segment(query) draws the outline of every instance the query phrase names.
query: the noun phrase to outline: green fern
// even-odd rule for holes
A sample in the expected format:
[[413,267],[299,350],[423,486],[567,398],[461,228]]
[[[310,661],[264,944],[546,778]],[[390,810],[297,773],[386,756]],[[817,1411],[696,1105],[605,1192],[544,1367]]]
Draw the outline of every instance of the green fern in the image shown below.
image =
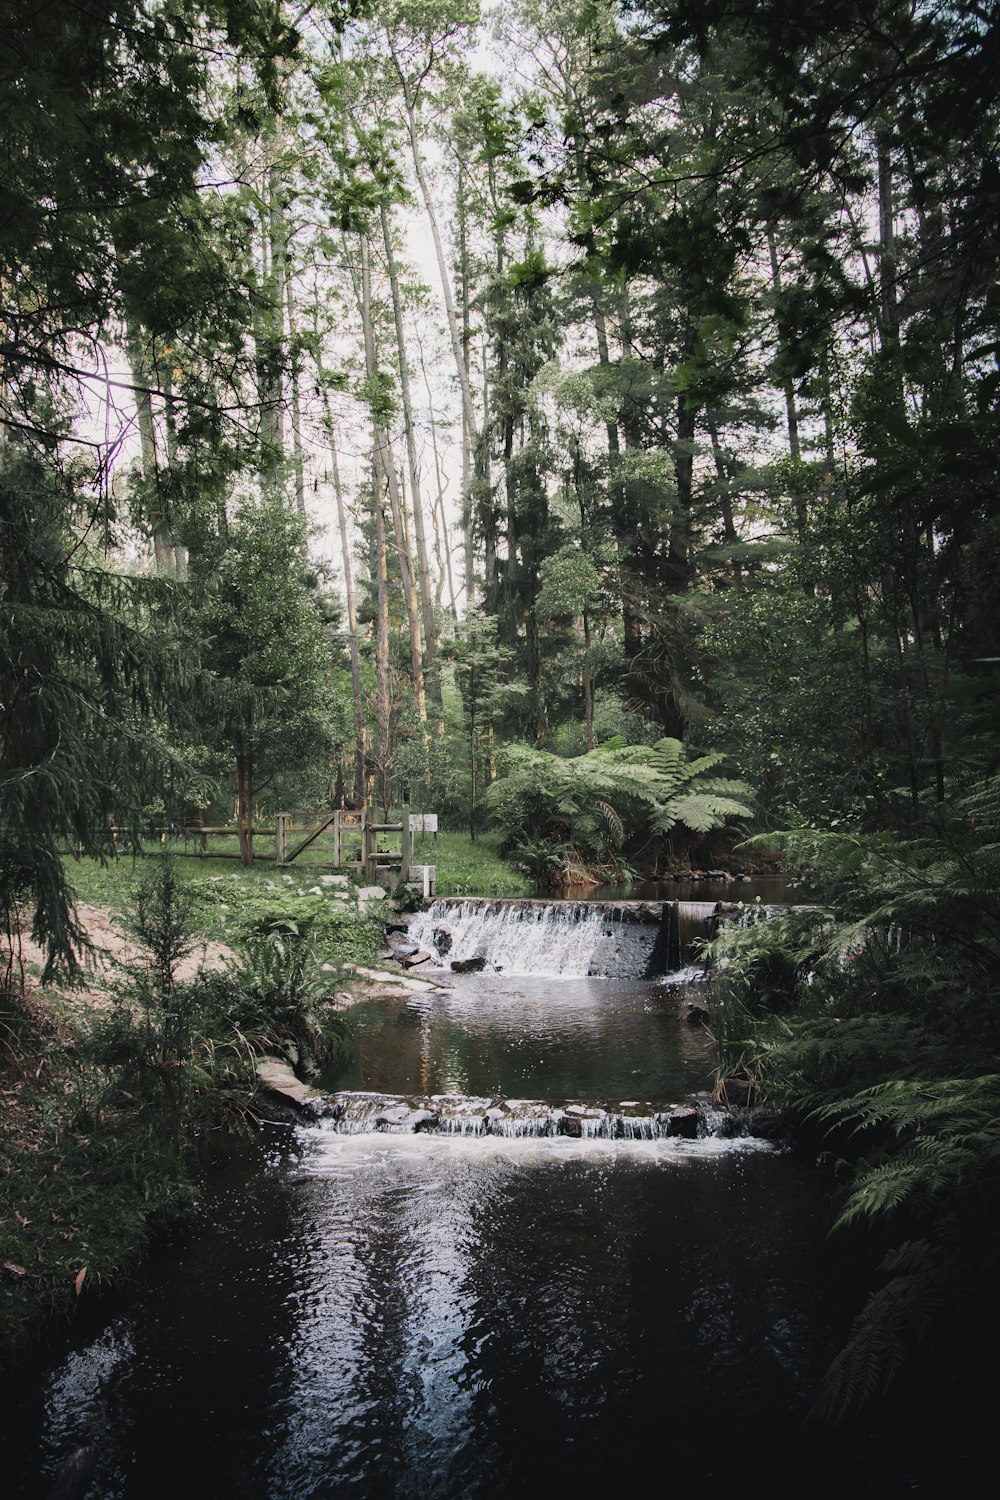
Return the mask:
[[665,738],[653,746],[605,746],[569,760],[522,744],[507,748],[503,775],[489,787],[484,800],[495,822],[504,830],[505,851],[521,855],[529,844],[547,841],[553,849],[570,843],[578,864],[600,866],[629,840],[667,834],[679,824],[694,834],[703,834],[724,825],[728,819],[751,816],[750,795],[744,783],[711,774],[724,758],[716,751],[689,762],[680,740]]

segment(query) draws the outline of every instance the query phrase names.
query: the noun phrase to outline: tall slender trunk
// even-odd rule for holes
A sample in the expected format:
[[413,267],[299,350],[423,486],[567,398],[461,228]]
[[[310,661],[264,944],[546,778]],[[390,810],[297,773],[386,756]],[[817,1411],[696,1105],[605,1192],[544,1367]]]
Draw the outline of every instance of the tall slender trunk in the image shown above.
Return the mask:
[[377,464],[373,461],[372,486],[373,508],[376,526],[375,534],[376,554],[376,673],[377,695],[377,759],[379,783],[378,800],[386,811],[391,803],[391,709],[389,669],[388,573],[384,516],[381,497],[381,483]]
[[[401,585],[408,622],[412,679],[418,718],[421,724],[426,724],[427,710],[420,633],[420,621],[415,584],[404,532],[402,504],[395,465],[387,430],[373,411],[373,427],[376,472],[380,472],[389,500],[399,565]],[[367,236],[361,235],[361,309],[367,373],[370,382],[374,385],[377,373],[377,365],[371,305],[370,253]]]
[[[686,590],[690,582],[690,550],[693,495],[694,442],[696,423],[697,405],[689,399],[685,389],[677,393],[676,412],[676,438],[674,463],[677,493],[677,507],[670,529],[668,554],[672,589],[678,593]],[[695,345],[695,334],[693,325],[689,319],[685,335],[683,349],[685,358],[691,355]]]
[[[612,505],[612,525],[618,557],[619,589],[622,612],[624,654],[627,662],[633,660],[641,651],[641,626],[635,611],[628,579],[628,563],[631,551],[630,538],[629,497],[626,477],[622,472],[620,435],[616,418],[609,418],[605,425],[607,441]],[[611,361],[605,314],[600,303],[598,290],[595,286],[590,292],[599,362],[603,367],[610,369]]]
[[582,671],[582,682],[585,717],[585,750],[590,752],[594,747],[593,689],[591,671],[591,635],[588,609],[584,606],[582,610],[582,622],[584,642],[584,657]]
[[388,213],[384,201],[380,206],[380,217],[394,317],[404,428],[417,563],[417,574],[425,653],[425,671],[430,697],[435,709],[436,728],[439,735],[443,735],[444,727],[440,673],[438,668],[436,631],[428,561],[408,359],[397,270]]
[[[467,608],[473,605],[475,587],[475,567],[472,486],[474,467],[473,443],[474,435],[463,400],[462,429],[462,466],[461,515],[464,555],[464,574]],[[456,211],[459,252],[459,284],[462,322],[461,337],[462,361],[470,388],[471,301],[466,192],[466,173],[464,164],[459,165],[456,195]],[[484,432],[487,425],[484,412]]]
[[[789,451],[791,458],[796,461],[801,460],[801,447],[797,407],[794,386],[787,373],[782,379],[782,387],[785,403]],[[770,226],[766,230],[772,278],[772,287],[776,302],[782,296],[781,273],[775,234]],[[798,508],[796,514],[801,538],[804,534],[804,515],[800,516]]]
[[[161,376],[164,399],[164,426],[166,454],[168,470],[174,467],[177,449],[175,413],[172,392],[172,379],[168,355],[167,365]],[[188,546],[174,539],[174,564],[176,576],[179,582],[187,582],[189,577],[189,551]]]
[[[348,533],[346,508],[336,444],[336,437],[328,388],[323,384],[324,424],[329,448],[341,550],[348,626],[355,733],[355,802],[357,807],[364,807],[367,802],[367,783],[365,769],[365,738],[360,660],[352,564]],[[322,384],[322,369],[319,373]]]
[[[729,487],[731,480],[730,466],[722,449],[719,436],[717,419],[714,413],[708,412],[706,416],[706,424],[710,437],[719,485],[719,506],[723,521],[723,531],[727,545],[733,546],[737,544],[739,539],[735,524]],[[735,558],[732,565],[734,578],[738,584],[743,582],[742,565]]]
[[265,306],[258,317],[256,337],[259,395],[266,446],[260,479],[265,490],[277,495],[281,491],[285,449],[283,409],[282,364],[284,346],[285,254],[282,236],[283,222],[280,207],[280,175],[273,165],[267,175],[267,202],[262,220],[261,263]]
[[297,324],[293,285],[289,276],[285,284],[285,289],[290,356],[291,433],[295,498],[297,510],[302,518],[306,520],[305,489],[305,471],[302,435],[302,415],[299,383],[300,377],[300,362],[296,344]]
[[879,206],[879,250],[878,275],[880,336],[883,348],[891,347],[899,348],[899,321],[897,301],[897,256],[894,225],[894,200],[889,131],[885,126],[880,126],[876,134],[876,160]]
[[239,846],[241,861],[246,867],[253,863],[253,765],[252,754],[244,748],[237,755],[237,819]]
[[[151,374],[138,328],[129,318],[127,326],[127,350],[133,385],[140,445],[140,460],[142,475],[146,489],[146,502],[149,506],[157,490],[159,465],[155,421],[150,390]],[[153,533],[154,558],[157,566],[163,572],[176,573],[176,559],[173,538],[161,515],[151,508],[149,518]]]

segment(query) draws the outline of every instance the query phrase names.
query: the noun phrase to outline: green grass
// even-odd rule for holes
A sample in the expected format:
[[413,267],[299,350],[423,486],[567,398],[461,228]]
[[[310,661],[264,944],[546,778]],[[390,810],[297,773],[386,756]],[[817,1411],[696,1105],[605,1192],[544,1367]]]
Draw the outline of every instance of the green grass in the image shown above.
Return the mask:
[[414,842],[413,858],[415,862],[436,865],[437,893],[442,896],[468,895],[510,897],[532,896],[534,888],[530,879],[502,858],[499,853],[499,836],[494,834],[480,835],[474,842],[467,834],[442,832],[437,835],[418,835]]
[[[176,863],[180,877],[203,893],[195,914],[199,936],[223,939],[229,926],[219,908],[224,903],[234,910],[255,899],[265,899],[277,888],[289,888],[288,875],[294,887],[307,889],[316,882],[318,870],[297,862],[288,870],[277,870],[269,860],[244,868],[237,860],[217,857],[213,849],[206,857],[180,857]],[[499,835],[480,835],[474,842],[466,833],[444,832],[437,835],[419,835],[414,839],[413,861],[437,866],[437,894],[512,897],[531,896],[534,886],[529,878],[499,856]],[[124,912],[130,909],[138,883],[149,879],[162,853],[152,847],[146,855],[137,858],[127,855],[105,865],[91,859],[67,860],[69,877],[78,900]],[[211,840],[234,851],[235,840]],[[176,847],[182,850],[192,846],[178,840]]]

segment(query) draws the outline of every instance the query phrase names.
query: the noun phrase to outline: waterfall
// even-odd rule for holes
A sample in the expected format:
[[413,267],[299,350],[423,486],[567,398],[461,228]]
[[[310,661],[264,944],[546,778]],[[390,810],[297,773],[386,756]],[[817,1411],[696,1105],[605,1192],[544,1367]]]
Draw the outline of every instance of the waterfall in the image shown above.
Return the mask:
[[421,1134],[504,1137],[509,1139],[566,1136],[579,1139],[622,1140],[636,1141],[732,1134],[731,1120],[706,1106],[689,1103],[656,1108],[633,1100],[611,1105],[571,1102],[561,1105],[540,1101],[451,1095],[409,1096],[343,1091],[316,1101],[311,1110],[329,1131],[339,1135],[406,1135]]
[[711,936],[719,909],[719,902],[603,902],[450,898],[436,900],[425,910],[411,916],[407,925],[410,939],[432,955],[432,961],[446,967],[453,961],[483,960],[483,966],[513,975],[601,976],[640,979],[677,971],[692,961],[692,942]]

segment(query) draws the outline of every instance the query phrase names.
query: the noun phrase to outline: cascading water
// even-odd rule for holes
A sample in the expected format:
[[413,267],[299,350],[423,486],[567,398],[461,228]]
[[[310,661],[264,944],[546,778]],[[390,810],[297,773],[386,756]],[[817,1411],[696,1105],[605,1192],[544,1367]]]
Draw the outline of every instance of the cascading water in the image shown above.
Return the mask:
[[481,959],[486,967],[512,975],[558,975],[641,979],[681,970],[692,958],[696,940],[710,937],[719,908],[719,902],[671,901],[647,903],[450,898],[437,900],[408,920],[408,937],[440,965]]
[[430,1134],[469,1136],[496,1136],[510,1139],[549,1138],[563,1135],[578,1139],[627,1140],[632,1141],[733,1135],[732,1121],[722,1112],[683,1104],[652,1110],[638,1101],[622,1101],[613,1106],[570,1102],[560,1106],[546,1101],[450,1095],[408,1096],[342,1091],[319,1101],[313,1112],[321,1119],[324,1128],[340,1135],[388,1134],[395,1135]]

